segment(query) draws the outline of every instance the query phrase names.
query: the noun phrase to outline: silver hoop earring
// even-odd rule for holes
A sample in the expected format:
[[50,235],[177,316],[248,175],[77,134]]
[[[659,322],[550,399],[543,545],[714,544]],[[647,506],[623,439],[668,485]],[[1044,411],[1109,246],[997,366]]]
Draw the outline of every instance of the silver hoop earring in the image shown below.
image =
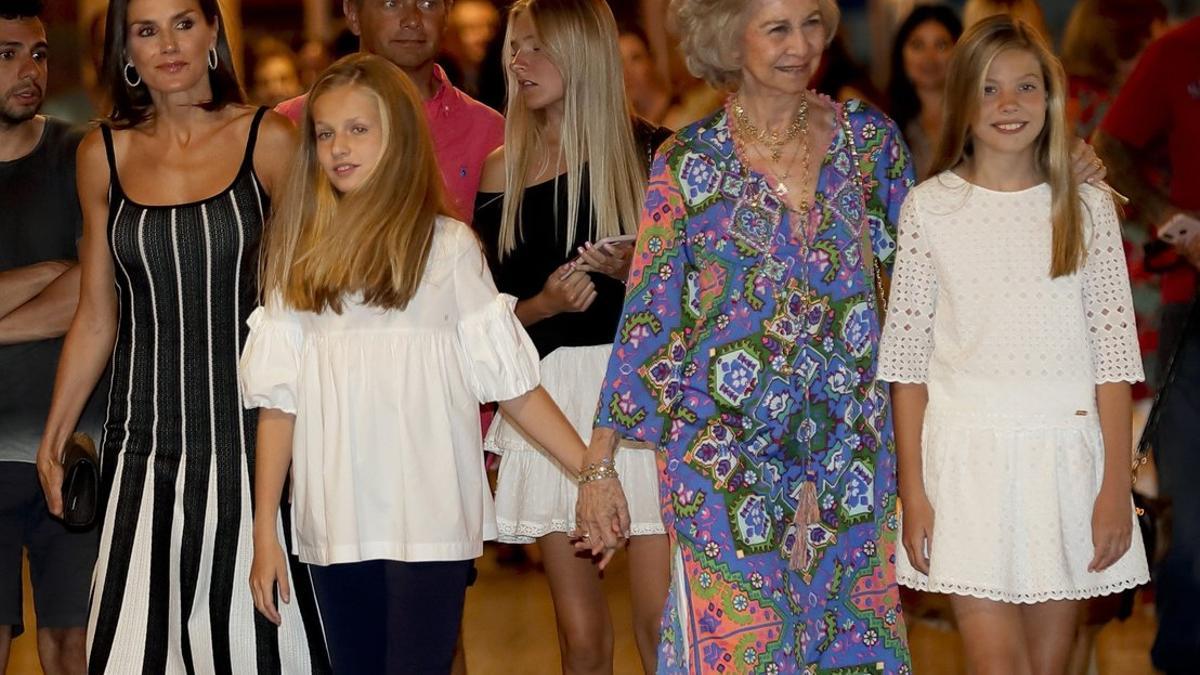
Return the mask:
[[132,62],[127,62],[123,69],[123,74],[125,82],[130,88],[135,88],[141,84],[142,80],[139,73],[134,69],[135,74],[137,77],[136,81],[132,80],[129,75],[129,71],[133,66]]
[[216,70],[219,62],[217,50],[213,46],[208,52],[208,66],[210,70]]

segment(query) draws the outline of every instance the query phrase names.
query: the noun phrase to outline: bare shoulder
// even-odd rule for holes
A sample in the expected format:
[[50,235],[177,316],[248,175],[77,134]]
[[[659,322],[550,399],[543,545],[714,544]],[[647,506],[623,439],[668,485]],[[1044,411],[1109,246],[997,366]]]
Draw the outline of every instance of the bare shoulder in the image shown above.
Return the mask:
[[505,163],[504,146],[500,146],[491,152],[485,160],[481,173],[479,192],[497,193],[505,191]]
[[109,166],[103,137],[100,127],[95,127],[88,131],[82,139],[76,150],[76,168],[77,182],[82,192],[85,187],[90,193],[98,184],[104,190],[109,180]]
[[267,110],[260,124],[253,160],[256,173],[262,180],[268,194],[273,195],[284,185],[298,142],[298,132],[288,119],[279,113]]
[[260,123],[258,144],[268,151],[285,151],[290,153],[294,149],[298,139],[298,132],[295,126],[283,115],[268,109]]

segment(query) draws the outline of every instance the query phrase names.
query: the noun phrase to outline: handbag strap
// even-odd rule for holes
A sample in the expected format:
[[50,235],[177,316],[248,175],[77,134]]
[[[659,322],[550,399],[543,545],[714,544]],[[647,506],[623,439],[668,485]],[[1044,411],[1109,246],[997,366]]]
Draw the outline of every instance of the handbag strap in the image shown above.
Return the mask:
[[1200,294],[1192,302],[1184,326],[1167,362],[1164,380],[1157,390],[1148,416],[1134,453],[1133,457],[1135,477],[1137,468],[1146,463],[1161,417],[1163,408],[1176,379],[1178,371],[1178,361],[1190,334],[1194,331],[1200,330]]
[[868,216],[868,198],[857,145],[857,141],[844,104],[839,109],[838,117],[844,133],[851,156],[851,176],[859,196],[863,221],[860,230],[860,254],[862,258],[864,271],[870,270],[872,278],[871,282],[874,292],[875,308],[881,328],[885,317],[887,299],[884,294],[881,273],[871,240],[870,223]]

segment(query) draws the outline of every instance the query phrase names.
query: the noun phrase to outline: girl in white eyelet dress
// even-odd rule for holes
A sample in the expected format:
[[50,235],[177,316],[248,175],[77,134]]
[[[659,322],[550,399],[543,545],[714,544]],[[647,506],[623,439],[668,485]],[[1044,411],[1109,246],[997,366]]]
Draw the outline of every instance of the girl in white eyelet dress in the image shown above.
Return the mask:
[[996,16],[971,29],[955,49],[949,74],[947,123],[933,177],[911,191],[902,208],[898,251],[880,354],[879,378],[892,383],[903,521],[896,565],[900,585],[949,594],[972,670],[995,672],[1063,672],[1073,639],[1080,600],[1132,588],[1148,581],[1146,557],[1132,507],[1130,477],[1130,383],[1143,379],[1119,226],[1111,196],[1091,184],[1076,188],[1069,174],[1061,66],[1027,24]]

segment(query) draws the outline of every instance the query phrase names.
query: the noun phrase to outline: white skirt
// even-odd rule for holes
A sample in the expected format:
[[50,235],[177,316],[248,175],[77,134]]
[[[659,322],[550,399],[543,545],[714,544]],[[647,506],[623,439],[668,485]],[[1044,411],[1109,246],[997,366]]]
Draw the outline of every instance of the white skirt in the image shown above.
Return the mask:
[[1082,415],[1030,420],[1026,417],[938,412],[931,408],[925,417],[922,450],[924,487],[935,513],[928,577],[913,568],[902,545],[897,547],[897,581],[902,585],[920,590],[970,596],[1012,603],[1035,603],[1050,600],[1079,599],[1110,594],[1146,583],[1149,579],[1146,554],[1136,518],[1132,513],[1132,545],[1123,557],[1098,574],[1086,571],[1094,553],[1091,525],[1093,508],[1103,477],[1104,449],[1095,410]]
[[[553,532],[571,532],[575,526],[576,481],[554,458],[498,413],[485,439],[484,449],[501,455],[495,498],[499,542],[532,544],[536,539]],[[560,347],[541,361],[541,383],[586,444],[590,439],[600,391],[611,351],[611,344],[585,347]],[[664,534],[659,498],[655,450],[648,445],[622,440],[615,454],[614,461],[630,512],[632,535]]]

